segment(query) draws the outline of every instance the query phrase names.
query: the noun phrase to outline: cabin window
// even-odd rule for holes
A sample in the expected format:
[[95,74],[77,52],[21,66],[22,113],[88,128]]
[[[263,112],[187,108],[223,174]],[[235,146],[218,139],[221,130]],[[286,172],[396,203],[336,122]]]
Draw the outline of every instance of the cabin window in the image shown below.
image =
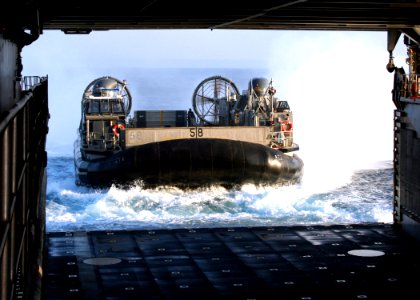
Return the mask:
[[101,103],[101,112],[104,113],[109,113],[110,111],[109,105],[109,101],[107,100],[103,100]]
[[99,113],[99,102],[97,101],[91,101],[89,104],[88,113]]
[[119,102],[113,102],[112,105],[112,111],[115,113],[123,113],[123,108],[121,103]]

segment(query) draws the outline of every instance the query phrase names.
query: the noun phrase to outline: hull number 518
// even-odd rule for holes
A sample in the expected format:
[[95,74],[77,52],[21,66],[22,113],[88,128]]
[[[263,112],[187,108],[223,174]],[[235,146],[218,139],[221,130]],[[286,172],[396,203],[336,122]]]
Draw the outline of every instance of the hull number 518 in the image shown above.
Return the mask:
[[203,128],[195,127],[189,129],[191,139],[192,138],[199,138],[203,137],[204,133]]

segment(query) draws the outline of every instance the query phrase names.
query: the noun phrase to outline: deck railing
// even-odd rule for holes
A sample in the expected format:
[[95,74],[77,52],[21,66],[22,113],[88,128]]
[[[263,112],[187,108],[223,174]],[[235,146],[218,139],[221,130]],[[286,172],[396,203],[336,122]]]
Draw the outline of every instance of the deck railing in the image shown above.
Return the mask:
[[270,146],[274,148],[283,148],[292,147],[293,145],[293,134],[291,130],[289,131],[275,131],[271,132],[269,138],[270,142]]
[[21,99],[7,112],[2,117],[0,123],[0,244],[0,299],[4,300],[34,297],[41,294],[42,262],[42,257],[45,229],[45,198],[46,176],[45,170],[47,159],[45,148],[49,117],[48,106],[48,78],[35,77],[25,78]]

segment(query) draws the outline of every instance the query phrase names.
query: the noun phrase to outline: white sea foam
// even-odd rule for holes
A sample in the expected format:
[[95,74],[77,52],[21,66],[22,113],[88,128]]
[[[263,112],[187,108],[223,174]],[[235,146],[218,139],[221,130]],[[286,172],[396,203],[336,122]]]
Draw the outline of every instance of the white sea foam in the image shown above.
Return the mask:
[[[64,190],[59,193],[50,193],[47,208],[49,230],[89,229],[164,228],[241,226],[320,224],[374,222],[388,222],[392,221],[390,198],[391,188],[387,191],[381,191],[385,186],[376,186],[392,177],[388,168],[363,178],[365,172],[353,179],[350,185],[333,190],[320,193],[306,190],[303,184],[279,187],[257,187],[253,185],[246,185],[237,190],[227,190],[221,187],[217,187],[188,191],[172,188],[143,189],[139,185],[126,190],[113,187],[107,190]],[[366,186],[366,180],[371,180],[372,188],[359,192],[360,186]]]

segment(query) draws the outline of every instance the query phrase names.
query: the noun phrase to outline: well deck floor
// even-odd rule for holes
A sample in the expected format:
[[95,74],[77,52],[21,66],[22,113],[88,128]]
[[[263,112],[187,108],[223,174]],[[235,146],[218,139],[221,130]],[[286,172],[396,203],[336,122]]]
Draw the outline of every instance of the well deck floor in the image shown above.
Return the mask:
[[[420,299],[420,245],[414,240],[406,236],[394,225],[380,224],[359,225],[224,228],[117,231],[66,232],[48,232],[47,245],[46,293],[47,299],[200,299],[306,299],[391,299],[395,300]],[[375,250],[363,251],[363,255],[385,253],[380,256],[359,256],[350,254],[352,250]]]

